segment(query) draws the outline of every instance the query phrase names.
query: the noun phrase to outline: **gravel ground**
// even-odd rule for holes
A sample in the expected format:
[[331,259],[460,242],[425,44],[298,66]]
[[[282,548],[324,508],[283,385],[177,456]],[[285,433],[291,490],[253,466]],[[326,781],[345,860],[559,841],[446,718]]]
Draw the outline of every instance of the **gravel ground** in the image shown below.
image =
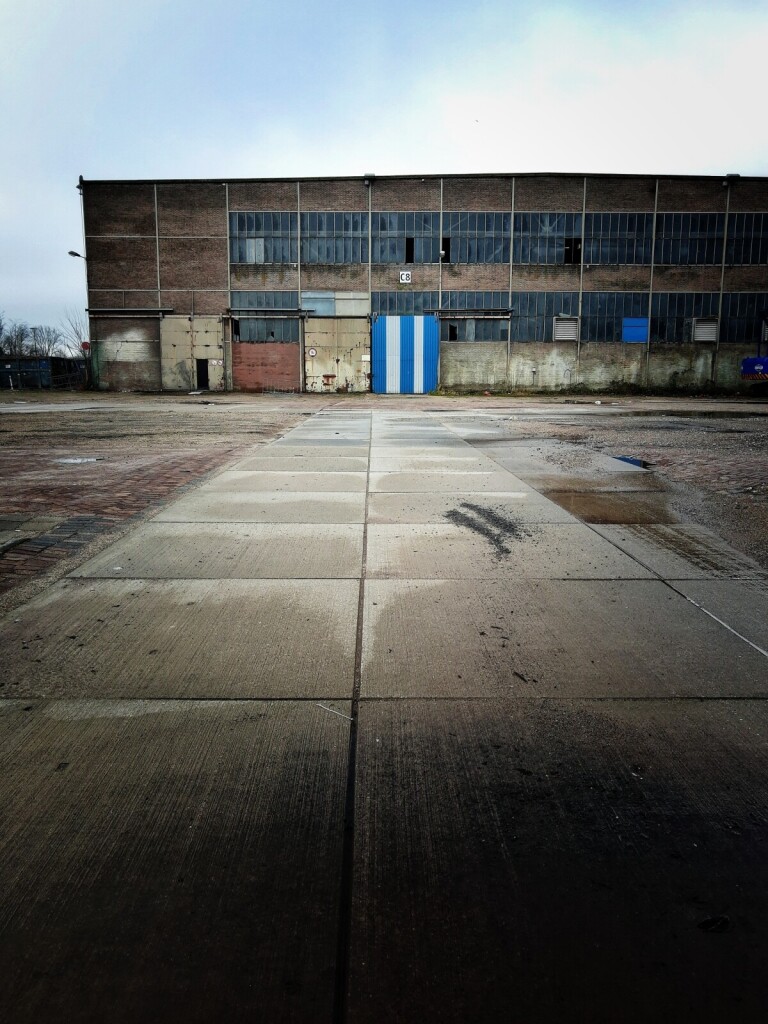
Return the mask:
[[653,415],[591,415],[579,421],[551,419],[518,424],[523,436],[533,438],[557,438],[609,456],[628,456],[649,462],[668,490],[670,509],[683,519],[705,526],[768,569],[768,416],[748,415],[721,418],[719,412],[709,409],[709,414],[701,416]]

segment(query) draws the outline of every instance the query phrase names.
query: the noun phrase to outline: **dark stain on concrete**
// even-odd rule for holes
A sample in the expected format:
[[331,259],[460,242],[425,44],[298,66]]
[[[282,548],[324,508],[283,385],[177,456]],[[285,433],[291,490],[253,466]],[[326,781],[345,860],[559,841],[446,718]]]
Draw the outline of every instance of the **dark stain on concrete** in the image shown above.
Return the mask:
[[499,559],[511,552],[505,541],[518,540],[533,536],[533,530],[529,527],[495,509],[468,502],[461,502],[458,508],[449,510],[443,516],[455,525],[467,528],[485,538],[493,547]]

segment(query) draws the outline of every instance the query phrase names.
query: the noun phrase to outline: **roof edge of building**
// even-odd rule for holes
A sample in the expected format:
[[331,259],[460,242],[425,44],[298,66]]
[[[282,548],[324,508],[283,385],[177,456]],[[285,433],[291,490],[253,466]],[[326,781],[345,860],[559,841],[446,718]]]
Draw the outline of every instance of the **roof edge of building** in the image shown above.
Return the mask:
[[549,171],[523,172],[502,172],[441,174],[437,173],[423,174],[416,173],[385,175],[373,174],[306,176],[175,178],[130,178],[120,179],[100,178],[88,179],[81,175],[77,187],[96,184],[160,184],[169,185],[214,184],[224,185],[229,184],[268,183],[339,182],[391,181],[471,179],[553,178],[626,179],[703,180],[768,181],[768,175],[743,175],[735,173],[708,174],[645,173],[593,172],[571,172]]

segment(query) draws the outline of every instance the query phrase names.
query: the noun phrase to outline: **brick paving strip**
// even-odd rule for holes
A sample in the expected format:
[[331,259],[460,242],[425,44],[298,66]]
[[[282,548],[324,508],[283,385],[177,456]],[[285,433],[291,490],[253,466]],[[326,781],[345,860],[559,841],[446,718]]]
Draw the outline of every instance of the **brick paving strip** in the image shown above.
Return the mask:
[[24,523],[20,523],[19,537],[0,545],[0,594],[78,553],[100,536],[133,519],[143,517],[147,511],[159,507],[243,452],[252,450],[253,444],[195,452],[177,451],[141,456],[117,455],[113,452],[91,456],[97,461],[74,464],[56,464],[56,452],[0,452],[0,517],[17,518],[23,514],[28,520],[65,516],[64,520],[39,535],[25,536]]

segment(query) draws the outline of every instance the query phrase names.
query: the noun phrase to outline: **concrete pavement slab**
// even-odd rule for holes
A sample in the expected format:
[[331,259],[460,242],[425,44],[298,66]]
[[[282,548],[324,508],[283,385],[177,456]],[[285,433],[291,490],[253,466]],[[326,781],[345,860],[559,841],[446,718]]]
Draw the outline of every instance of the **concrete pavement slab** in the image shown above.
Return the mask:
[[289,456],[281,459],[273,457],[269,458],[263,458],[259,456],[246,459],[232,465],[230,469],[234,471],[252,471],[263,470],[273,472],[325,472],[329,471],[356,472],[367,472],[368,464],[367,458],[337,457],[319,457]]
[[204,486],[211,491],[315,491],[366,491],[366,474],[359,472],[304,472],[297,470],[292,472],[244,471],[228,471],[220,474]]
[[693,525],[649,525],[630,526],[595,526],[594,530],[659,575],[666,579],[747,578],[768,578],[768,573],[755,562],[734,549],[704,527]]
[[[271,1020],[331,1020],[338,897],[349,722],[308,702],[90,701],[0,704],[0,815],[6,823],[0,839],[5,894],[0,909],[3,979],[0,989],[0,1019],[17,1024],[56,1020],[86,1022],[259,1020],[267,1006]],[[334,705],[348,715],[349,705]]]
[[[427,463],[431,461],[456,460],[482,460],[483,456],[468,447],[434,446],[421,446],[375,445],[370,448],[371,462],[382,459],[397,459],[416,460],[418,469],[428,468]],[[495,465],[491,462],[487,464],[490,471],[495,471]]]
[[399,493],[389,492],[374,493],[369,496],[368,522],[372,524],[399,523],[427,523],[444,524],[449,521],[447,516],[468,504],[492,514],[499,514],[517,523],[577,523],[576,519],[561,507],[531,491],[501,492],[442,494],[414,492]]
[[764,884],[764,852],[768,836],[768,716],[764,702],[364,702],[360,713],[356,815],[357,831],[349,1018],[359,1024],[415,1024],[439,1017],[442,1024],[581,1021],[647,1024],[651,1021],[761,1021],[765,1007],[763,923],[768,913],[768,892]]
[[286,439],[274,442],[268,446],[257,448],[257,458],[282,460],[289,457],[320,458],[324,459],[333,458],[367,458],[368,452],[368,445],[351,446],[343,445],[310,445],[293,443]]
[[428,579],[628,579],[651,578],[653,573],[597,535],[590,527],[577,523],[570,524],[526,523],[516,518],[508,505],[498,503],[492,507],[475,502],[471,500],[459,502],[445,514],[452,524],[370,525],[368,531],[367,570],[369,578]]
[[377,474],[390,472],[403,473],[418,473],[423,472],[442,473],[492,472],[496,469],[495,464],[490,460],[463,455],[451,457],[420,456],[412,457],[405,455],[386,457],[372,457],[370,467],[372,472]]
[[70,579],[54,586],[3,622],[4,652],[2,678],[2,696],[230,698],[349,697],[353,684],[358,585],[356,580],[164,581]]
[[661,581],[503,581],[371,580],[366,587],[362,688],[363,697],[481,697],[542,695],[552,697],[752,697],[768,695],[768,660]]
[[768,578],[735,581],[724,579],[690,580],[675,581],[674,588],[763,650],[768,650]]
[[216,491],[212,493],[207,489],[201,489],[175,502],[156,517],[154,522],[213,522],[316,523],[363,523],[365,512],[365,494],[361,492],[276,492],[260,491],[255,493]]
[[75,577],[182,579],[329,578],[360,578],[362,557],[363,527],[356,524],[331,525],[294,523],[212,524],[192,524],[155,521],[144,525],[74,572]]
[[520,491],[528,489],[527,485],[510,473],[502,472],[468,471],[460,475],[425,471],[408,472],[370,473],[370,491],[408,492],[483,491]]
[[362,447],[367,453],[368,443],[368,438],[364,437],[304,435],[296,436],[289,434],[283,439],[279,439],[273,442],[275,448],[308,448],[322,449],[326,451],[343,453],[355,456]]

